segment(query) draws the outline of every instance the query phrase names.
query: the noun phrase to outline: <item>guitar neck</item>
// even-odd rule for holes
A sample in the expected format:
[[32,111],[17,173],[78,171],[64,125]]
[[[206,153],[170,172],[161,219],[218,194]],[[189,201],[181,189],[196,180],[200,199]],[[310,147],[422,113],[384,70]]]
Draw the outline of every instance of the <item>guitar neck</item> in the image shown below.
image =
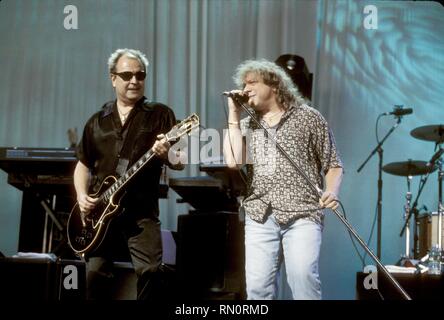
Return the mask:
[[[112,196],[122,189],[135,174],[147,163],[156,155],[150,148],[143,156],[126,171],[124,175],[117,180],[114,184],[101,195],[101,200],[107,202],[111,199]],[[198,127],[199,123],[199,117],[195,114],[193,114],[187,118],[180,123],[175,125],[169,132],[165,134],[166,141],[172,144],[178,141],[178,139],[184,135],[189,134],[193,128]]]
[[125,172],[125,174],[118,179],[113,185],[102,194],[100,198],[107,202],[113,195],[122,190],[135,174],[149,162],[155,155],[155,154],[151,149],[147,152]]

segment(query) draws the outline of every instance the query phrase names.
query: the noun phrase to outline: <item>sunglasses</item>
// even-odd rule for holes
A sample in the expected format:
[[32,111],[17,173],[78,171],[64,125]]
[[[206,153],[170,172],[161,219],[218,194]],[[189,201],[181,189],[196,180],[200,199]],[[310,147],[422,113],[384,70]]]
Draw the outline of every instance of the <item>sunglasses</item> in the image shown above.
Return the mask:
[[139,72],[134,73],[127,71],[128,72],[112,73],[115,75],[119,76],[122,80],[126,81],[130,81],[134,75],[138,81],[143,81],[146,77],[146,73],[142,71],[137,71]]

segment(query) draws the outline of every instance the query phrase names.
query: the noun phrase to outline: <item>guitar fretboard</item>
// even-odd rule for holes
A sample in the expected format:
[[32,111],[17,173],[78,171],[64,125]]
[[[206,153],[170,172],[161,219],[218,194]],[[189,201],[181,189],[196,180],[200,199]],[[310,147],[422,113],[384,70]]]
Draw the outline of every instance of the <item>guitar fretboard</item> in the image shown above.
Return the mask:
[[[99,198],[102,203],[107,204],[114,195],[123,188],[134,175],[147,163],[155,156],[155,153],[150,149],[136,162],[126,171],[124,175],[119,178],[116,182],[103,193]],[[196,128],[199,124],[199,117],[195,114],[193,114],[187,118],[180,123],[174,126],[165,136],[166,141],[172,143],[172,141],[176,142],[180,137],[191,132],[192,129]]]
[[116,192],[120,191],[137,172],[156,155],[154,153],[151,149],[142,156],[142,157],[127,170],[124,175],[119,178],[116,182],[101,195],[100,201],[107,203]]

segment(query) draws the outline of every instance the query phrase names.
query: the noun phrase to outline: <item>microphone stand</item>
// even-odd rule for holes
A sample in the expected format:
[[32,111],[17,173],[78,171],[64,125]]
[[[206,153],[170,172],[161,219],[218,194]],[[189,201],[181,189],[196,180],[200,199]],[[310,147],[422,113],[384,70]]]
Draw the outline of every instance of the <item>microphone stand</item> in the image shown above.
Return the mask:
[[378,152],[379,159],[378,170],[378,190],[377,211],[377,255],[380,260],[381,258],[381,241],[382,219],[382,189],[383,185],[382,176],[383,152],[382,145],[386,140],[393,132],[397,128],[401,121],[401,116],[398,116],[396,124],[392,126],[392,127],[382,140],[378,144],[373,150],[367,158],[358,169],[357,172],[359,173],[374,154]]
[[[264,130],[268,138],[275,144],[277,148],[307,182],[312,189],[317,194],[319,198],[322,196],[322,190],[312,182],[305,172],[300,169],[298,165],[294,161],[283,148],[279,145],[274,136],[271,135],[268,131],[256,118],[256,117],[240,99],[235,95],[231,95],[231,98],[237,102],[246,112],[256,124]],[[400,285],[388,271],[385,267],[373,253],[353,228],[350,224],[340,213],[337,209],[332,210],[349,231],[355,238],[383,272],[392,283],[394,286],[406,300],[411,300],[411,298],[408,294]],[[399,124],[400,120],[399,118],[398,122]]]

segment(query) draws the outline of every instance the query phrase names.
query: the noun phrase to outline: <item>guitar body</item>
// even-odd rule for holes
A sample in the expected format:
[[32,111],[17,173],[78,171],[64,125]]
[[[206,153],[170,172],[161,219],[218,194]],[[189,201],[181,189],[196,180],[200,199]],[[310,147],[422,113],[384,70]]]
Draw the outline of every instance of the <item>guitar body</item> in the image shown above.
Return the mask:
[[[110,221],[121,212],[119,206],[122,196],[118,197],[114,196],[107,201],[99,201],[94,209],[87,215],[80,212],[78,203],[76,203],[71,211],[67,224],[67,229],[68,241],[70,246],[76,254],[83,256],[88,253],[93,251],[99,247],[105,237]],[[118,180],[113,176],[108,176],[101,184],[98,192],[89,196],[96,198],[100,196],[108,188]]]

